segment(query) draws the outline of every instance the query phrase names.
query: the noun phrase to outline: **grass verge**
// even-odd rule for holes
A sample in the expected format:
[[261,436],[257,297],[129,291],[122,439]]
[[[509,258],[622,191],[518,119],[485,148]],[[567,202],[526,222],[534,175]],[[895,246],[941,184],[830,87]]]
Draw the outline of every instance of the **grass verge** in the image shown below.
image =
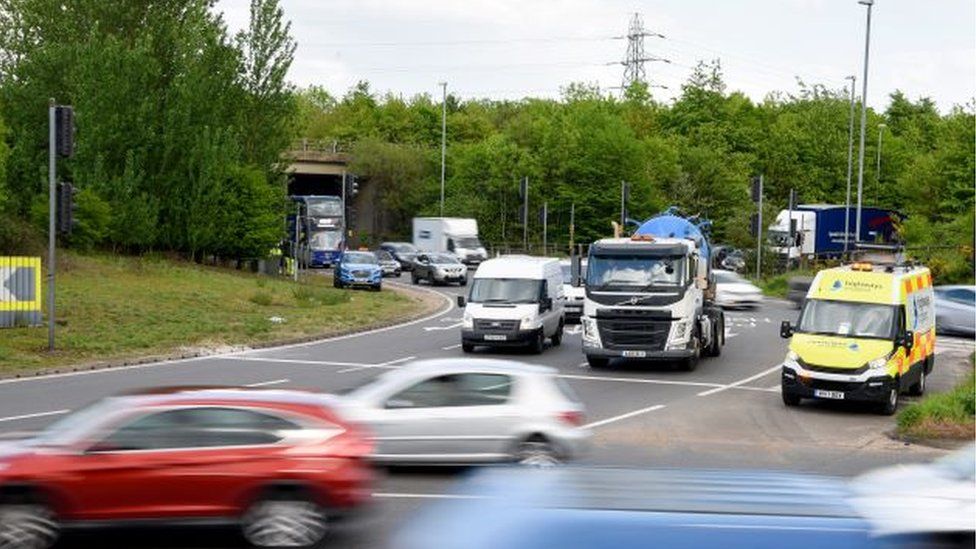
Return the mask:
[[811,277],[816,273],[812,271],[790,271],[791,272],[766,277],[758,280],[754,279],[754,283],[760,288],[765,296],[786,299],[788,292],[788,283],[791,278],[800,276]]
[[198,352],[202,350],[334,334],[415,315],[426,307],[424,301],[386,290],[382,292],[338,290],[331,287],[331,277],[312,275],[303,283],[153,257],[83,256],[67,253],[60,256],[57,283],[57,351],[48,353],[46,328],[0,329],[0,374],[6,375],[55,367],[156,355]]
[[[909,438],[972,439],[975,427],[974,418],[976,411],[976,372],[970,371],[966,379],[952,390],[946,393],[936,394],[926,397],[922,401],[912,404],[901,411],[897,418],[898,434]],[[973,362],[972,355],[970,361],[971,369]]]

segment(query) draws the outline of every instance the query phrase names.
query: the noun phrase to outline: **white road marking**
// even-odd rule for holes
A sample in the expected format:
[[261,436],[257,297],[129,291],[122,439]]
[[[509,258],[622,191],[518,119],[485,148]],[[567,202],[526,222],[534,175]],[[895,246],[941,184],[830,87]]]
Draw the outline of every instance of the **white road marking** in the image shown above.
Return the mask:
[[457,322],[462,320],[462,318],[458,317],[451,317],[447,318],[443,318],[439,321],[443,323],[450,322]]
[[579,325],[575,325],[565,330],[566,333],[575,335],[581,333],[581,328]]
[[450,330],[456,328],[461,327],[463,323],[461,322],[456,323],[444,326],[432,326],[424,327],[424,331],[441,331]]
[[291,380],[287,378],[283,378],[281,379],[273,380],[248,384],[245,385],[245,387],[252,387],[250,388],[267,386],[279,384],[286,383]]
[[763,377],[780,369],[782,365],[778,364],[770,368],[752,376],[740,380],[730,384],[725,385],[698,393],[699,397],[707,396],[733,388],[744,388],[741,386],[754,380]]
[[0,418],[0,422],[6,422],[34,418],[65,414],[70,412],[72,410],[66,409],[58,410],[12,416],[4,417]]
[[409,356],[377,364],[369,364],[347,368],[346,369],[338,370],[337,373],[344,373],[363,369],[374,368],[391,368],[396,365],[418,358],[415,356]]
[[461,344],[453,344],[455,345],[451,345],[440,348],[443,350],[451,350],[456,349],[461,347]]
[[618,382],[652,384],[671,385],[701,387],[720,388],[725,386],[719,384],[713,383],[657,379],[639,378],[615,377],[587,375],[563,374],[556,374],[555,377],[574,380],[593,381]]
[[483,496],[456,494],[439,494],[407,493],[396,493],[377,492],[372,493],[372,497],[377,498],[406,499],[481,499],[485,497]]
[[736,337],[740,334],[728,332],[727,333],[725,337],[727,339]]
[[217,357],[212,357],[227,360],[233,360],[253,362],[266,362],[275,363],[298,364],[349,367],[357,367],[376,366],[372,364],[351,362],[325,361],[320,361],[304,359],[290,359],[284,358],[262,357],[230,356],[221,356]]
[[665,405],[660,404],[637,410],[616,416],[588,424],[583,426],[584,429],[592,429],[632,417],[665,408]]
[[781,383],[777,383],[776,385],[769,387],[765,390],[775,392],[781,391],[782,385]]

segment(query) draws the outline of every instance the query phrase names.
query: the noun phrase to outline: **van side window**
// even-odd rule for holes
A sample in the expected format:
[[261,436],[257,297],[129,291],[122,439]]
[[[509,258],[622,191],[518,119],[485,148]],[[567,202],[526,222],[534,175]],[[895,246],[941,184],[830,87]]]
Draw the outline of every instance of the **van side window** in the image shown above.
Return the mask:
[[453,238],[448,238],[447,243],[447,250],[453,252],[455,249],[455,244]]

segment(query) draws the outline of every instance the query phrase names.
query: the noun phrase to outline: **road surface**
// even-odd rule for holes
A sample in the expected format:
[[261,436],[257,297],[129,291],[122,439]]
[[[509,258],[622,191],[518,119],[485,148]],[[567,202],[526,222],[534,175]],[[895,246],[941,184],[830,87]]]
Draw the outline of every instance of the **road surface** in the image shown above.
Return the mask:
[[[727,312],[727,343],[720,358],[703,359],[695,372],[677,371],[666,365],[633,364],[597,371],[588,368],[580,349],[579,328],[569,327],[562,345],[537,356],[515,351],[477,354],[506,357],[556,367],[587,405],[587,420],[595,432],[594,449],[584,462],[605,465],[735,468],[771,468],[850,476],[878,466],[931,460],[945,451],[893,441],[884,434],[894,428],[893,418],[876,415],[866,408],[813,403],[787,410],[779,395],[779,365],[786,351],[786,342],[777,336],[781,320],[796,320],[796,311],[783,301],[769,300],[756,310]],[[459,339],[461,311],[452,305],[462,287],[432,288],[444,296],[444,307],[429,317],[400,326],[323,341],[148,365],[0,381],[0,437],[40,429],[47,423],[100,397],[141,387],[218,384],[313,388],[328,392],[337,391],[414,359],[453,357],[464,361]],[[335,534],[329,547],[354,548],[383,547],[398,525],[422,504],[444,494],[465,470],[422,469],[385,471],[375,493],[375,503],[355,525]],[[136,530],[69,535],[57,546],[64,549],[95,546],[172,548],[241,546],[240,539],[221,531],[168,531]],[[947,389],[955,380],[947,366],[962,361],[973,348],[972,341],[939,338],[936,370],[930,379],[930,389]]]

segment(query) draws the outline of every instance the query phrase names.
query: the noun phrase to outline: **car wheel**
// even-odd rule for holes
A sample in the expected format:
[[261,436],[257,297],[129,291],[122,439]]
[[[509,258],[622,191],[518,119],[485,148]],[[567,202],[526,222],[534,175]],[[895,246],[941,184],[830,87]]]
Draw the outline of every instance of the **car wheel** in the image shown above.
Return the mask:
[[0,504],[0,549],[45,549],[52,546],[58,537],[59,528],[52,510],[42,503],[26,501],[25,502]]
[[801,397],[799,395],[786,391],[784,387],[782,390],[782,399],[784,404],[788,407],[794,407],[799,405],[801,401]]
[[542,354],[544,350],[545,341],[544,330],[540,328],[530,346],[530,351],[534,354]]
[[427,277],[427,281],[430,286],[434,286],[436,285],[436,281],[432,273],[429,273]]
[[909,394],[913,396],[920,396],[924,394],[926,386],[926,380],[927,376],[926,371],[926,363],[919,364],[920,372],[918,381],[911,386],[909,390]]
[[587,362],[590,367],[596,369],[601,369],[606,368],[609,364],[609,358],[591,356],[587,356]]
[[897,410],[899,399],[898,381],[896,380],[893,387],[889,390],[887,399],[879,405],[879,412],[880,414],[889,416],[894,414]]
[[475,346],[472,344],[466,343],[462,343],[461,347],[463,352],[466,353],[472,353],[474,350]]
[[382,284],[376,284],[372,289],[377,292],[380,292],[382,289]]
[[561,320],[559,326],[555,333],[551,337],[551,341],[553,346],[557,346],[561,345],[562,338],[563,336],[563,332],[564,326]]
[[418,285],[419,283],[419,278],[416,272],[414,271],[415,272],[411,272],[411,280],[414,285]]
[[537,436],[529,439],[521,443],[516,450],[515,459],[518,464],[529,467],[537,467],[541,468],[557,466],[561,463],[559,455],[555,447],[542,437]]
[[330,524],[325,509],[299,492],[288,492],[263,498],[250,506],[243,516],[241,522],[242,534],[252,546],[266,548],[295,547],[314,547],[319,544],[328,532]]

